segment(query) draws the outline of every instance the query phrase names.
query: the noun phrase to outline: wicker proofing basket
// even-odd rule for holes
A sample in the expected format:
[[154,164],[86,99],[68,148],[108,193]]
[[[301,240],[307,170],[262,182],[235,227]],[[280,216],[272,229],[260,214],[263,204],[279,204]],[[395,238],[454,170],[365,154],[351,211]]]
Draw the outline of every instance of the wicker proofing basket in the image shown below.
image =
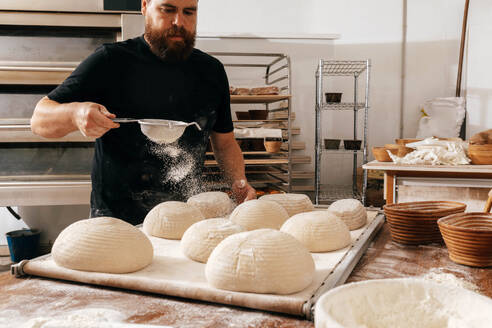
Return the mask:
[[492,266],[492,213],[472,212],[474,213],[460,213],[447,216],[438,220],[439,228],[449,252],[450,259],[457,263],[477,267],[485,267]]
[[265,142],[264,140],[264,146],[267,152],[272,153],[277,153],[280,151],[282,143],[282,141],[270,141],[266,140]]
[[385,205],[384,208],[385,215],[389,224],[392,240],[399,243],[409,245],[414,245],[430,243],[442,243],[443,241],[437,222],[439,218],[452,214],[464,212],[466,208],[466,204],[448,201],[426,201],[422,202],[413,202]]

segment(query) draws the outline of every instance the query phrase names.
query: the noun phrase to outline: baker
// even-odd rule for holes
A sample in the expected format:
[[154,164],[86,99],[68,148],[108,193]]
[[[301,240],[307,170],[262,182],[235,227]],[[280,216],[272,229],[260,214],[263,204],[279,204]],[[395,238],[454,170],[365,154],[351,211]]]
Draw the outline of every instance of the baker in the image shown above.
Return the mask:
[[[190,196],[203,190],[202,172],[206,146],[210,136],[215,155],[231,188],[233,196],[238,203],[255,197],[255,190],[247,183],[242,154],[234,138],[230,107],[229,85],[223,65],[216,59],[195,48],[198,0],[142,0],[142,13],[145,19],[145,33],[140,37],[110,44],[105,44],[84,60],[64,82],[37,103],[31,121],[31,128],[34,133],[47,138],[58,138],[77,130],[86,136],[96,138],[92,170],[91,217],[110,216],[122,219],[133,224],[141,223],[148,211],[161,202],[171,200],[185,200]],[[138,123],[117,124],[111,120],[116,117],[163,119],[199,123],[201,130],[188,126],[181,138],[171,145],[159,145],[148,139],[141,131]]]

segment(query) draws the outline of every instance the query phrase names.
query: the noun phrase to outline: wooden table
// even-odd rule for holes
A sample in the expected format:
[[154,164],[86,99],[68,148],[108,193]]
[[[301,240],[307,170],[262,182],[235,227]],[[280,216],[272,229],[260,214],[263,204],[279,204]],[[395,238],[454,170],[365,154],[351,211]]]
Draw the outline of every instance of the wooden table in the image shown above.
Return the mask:
[[[0,276],[0,318],[4,312],[13,315],[19,310],[24,320],[35,317],[43,316],[47,317],[86,307],[100,308],[105,307],[119,311],[127,315],[127,322],[167,325],[178,327],[313,327],[313,323],[302,319],[266,312],[150,294],[84,285],[35,277],[18,279],[4,272]],[[438,244],[415,246],[405,246],[394,243],[390,240],[389,227],[385,224],[371,246],[358,264],[349,278],[349,282],[371,279],[416,276],[424,274],[432,270],[452,274],[476,285],[481,293],[492,298],[492,269],[482,269],[463,266],[449,260],[446,248]]]
[[[391,204],[395,202],[396,184],[396,179],[399,177],[433,178],[464,179],[492,179],[492,170],[492,165],[459,165],[455,166],[449,165],[422,165],[396,164],[392,162],[384,162],[372,161],[362,166],[365,170],[380,170],[384,171],[384,199],[386,200],[386,204]],[[492,188],[492,180],[491,180],[490,185]]]

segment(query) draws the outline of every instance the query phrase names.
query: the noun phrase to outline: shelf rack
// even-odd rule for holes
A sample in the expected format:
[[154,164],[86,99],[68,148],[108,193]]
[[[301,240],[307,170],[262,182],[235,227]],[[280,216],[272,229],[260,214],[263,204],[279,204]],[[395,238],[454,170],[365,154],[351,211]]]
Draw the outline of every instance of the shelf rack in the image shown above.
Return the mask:
[[[264,85],[278,86],[280,91],[278,95],[231,95],[231,105],[261,104],[269,113],[270,118],[265,120],[233,120],[234,125],[261,122],[273,125],[282,130],[283,144],[281,153],[272,153],[249,151],[244,151],[246,171],[248,179],[253,178],[255,174],[262,171],[258,166],[262,166],[265,172],[273,181],[266,181],[268,186],[288,191],[292,191],[293,165],[309,163],[311,159],[305,156],[294,156],[293,151],[302,148],[292,146],[292,136],[300,133],[299,129],[292,126],[293,116],[291,106],[291,65],[289,56],[281,53],[256,53],[234,52],[209,52],[220,60],[228,71],[229,78],[232,86],[237,80],[231,71],[240,72],[241,79],[245,75],[254,76],[255,81],[260,81]],[[205,163],[206,167],[216,165],[215,160],[209,158]],[[275,176],[270,171],[274,170]]]
[[[367,185],[367,171],[363,171],[362,193],[359,193],[357,186],[357,160],[358,154],[362,152],[363,160],[364,165],[367,161],[367,138],[369,99],[369,92],[370,70],[371,65],[370,60],[353,61],[351,60],[326,60],[320,59],[316,74],[316,105],[315,110],[316,114],[315,153],[315,204],[322,202],[332,202],[344,198],[355,198],[360,200],[365,204],[365,197]],[[347,110],[353,110],[353,138],[357,140],[358,134],[358,111],[364,109],[363,138],[362,148],[361,151],[346,150],[326,150],[322,149],[322,133],[321,112],[328,110],[338,111]],[[353,154],[352,186],[321,185],[321,159],[323,153],[330,154]],[[335,78],[344,76],[353,77],[354,81],[353,88],[353,102],[345,103],[325,103],[323,99],[323,78],[328,77]],[[359,102],[358,85],[359,79],[365,72],[365,87],[364,102]]]

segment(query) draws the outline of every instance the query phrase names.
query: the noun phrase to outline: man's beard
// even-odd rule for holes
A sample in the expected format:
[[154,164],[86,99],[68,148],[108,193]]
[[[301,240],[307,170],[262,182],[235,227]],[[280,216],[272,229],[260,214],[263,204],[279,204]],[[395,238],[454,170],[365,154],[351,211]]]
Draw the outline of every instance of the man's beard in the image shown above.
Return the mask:
[[[175,26],[165,30],[162,32],[155,29],[148,23],[146,23],[145,30],[145,37],[153,53],[163,60],[173,62],[184,61],[189,57],[195,44],[196,33],[190,33],[182,27],[179,28]],[[176,42],[169,39],[174,36],[180,36],[184,39]]]

